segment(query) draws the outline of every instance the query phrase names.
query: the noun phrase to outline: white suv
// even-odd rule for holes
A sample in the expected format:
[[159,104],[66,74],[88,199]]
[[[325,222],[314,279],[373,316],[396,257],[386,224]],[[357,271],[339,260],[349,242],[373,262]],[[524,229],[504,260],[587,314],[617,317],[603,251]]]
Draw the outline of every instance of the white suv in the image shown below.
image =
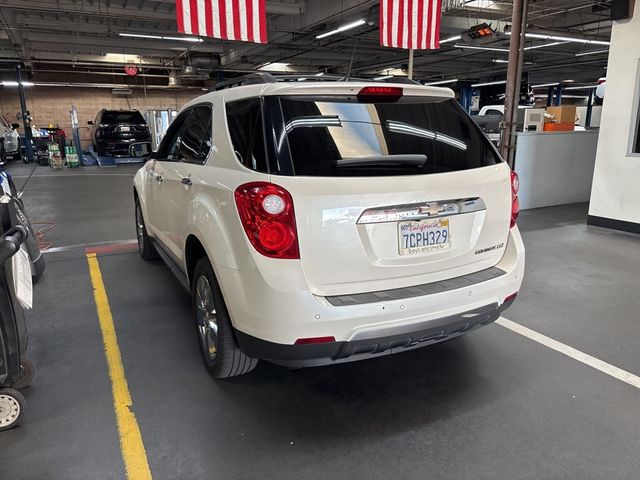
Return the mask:
[[447,340],[494,321],[512,303],[523,279],[524,247],[515,221],[518,214],[518,178],[456,101],[451,90],[410,84],[385,84],[363,81],[278,81],[270,75],[252,75],[189,102],[172,123],[158,150],[134,177],[136,223],[140,253],[145,260],[161,256],[193,296],[194,314],[205,364],[216,377],[227,377],[252,371],[260,358],[286,366],[312,366],[351,361],[404,351]]

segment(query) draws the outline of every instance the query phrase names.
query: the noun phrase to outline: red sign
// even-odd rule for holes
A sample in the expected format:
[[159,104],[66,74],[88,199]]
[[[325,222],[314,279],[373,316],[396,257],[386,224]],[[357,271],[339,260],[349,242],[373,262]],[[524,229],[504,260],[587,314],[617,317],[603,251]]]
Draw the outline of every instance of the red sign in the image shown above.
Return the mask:
[[132,65],[128,65],[124,67],[124,69],[127,75],[132,76],[133,76],[137,75],[138,71],[138,67]]

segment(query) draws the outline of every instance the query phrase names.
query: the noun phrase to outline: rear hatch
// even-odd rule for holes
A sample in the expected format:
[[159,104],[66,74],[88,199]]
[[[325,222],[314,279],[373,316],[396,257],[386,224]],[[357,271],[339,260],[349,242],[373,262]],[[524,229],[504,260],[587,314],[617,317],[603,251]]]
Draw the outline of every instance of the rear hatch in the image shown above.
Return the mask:
[[100,126],[104,135],[114,139],[121,138],[136,138],[145,137],[149,132],[148,126],[140,112],[136,111],[106,111],[103,115]]
[[510,170],[477,126],[445,90],[436,94],[406,95],[406,89],[378,87],[364,95],[332,95],[325,85],[322,95],[279,95],[265,98],[264,109],[268,132],[274,132],[275,147],[269,153],[277,158],[277,163],[270,162],[271,180],[291,193],[295,210],[301,264],[310,289],[319,296],[352,294],[406,287],[445,280],[479,271],[498,264],[503,255],[510,225],[511,203]]

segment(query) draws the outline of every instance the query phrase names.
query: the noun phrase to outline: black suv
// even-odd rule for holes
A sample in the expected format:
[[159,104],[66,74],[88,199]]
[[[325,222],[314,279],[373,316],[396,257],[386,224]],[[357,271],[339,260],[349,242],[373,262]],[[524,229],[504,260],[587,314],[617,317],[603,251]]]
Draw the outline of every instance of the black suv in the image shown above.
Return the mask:
[[128,157],[148,155],[151,151],[151,136],[149,128],[141,113],[135,110],[99,110],[94,122],[87,122],[93,126],[91,135],[94,152],[99,156]]

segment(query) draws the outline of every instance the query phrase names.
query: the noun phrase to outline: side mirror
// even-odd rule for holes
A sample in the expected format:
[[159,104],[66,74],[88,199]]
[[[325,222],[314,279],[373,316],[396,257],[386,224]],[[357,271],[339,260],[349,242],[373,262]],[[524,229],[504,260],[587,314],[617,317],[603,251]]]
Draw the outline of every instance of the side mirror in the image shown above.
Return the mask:
[[20,126],[19,123],[12,123],[11,126],[14,130],[16,130],[21,127]]
[[87,124],[92,126],[93,124],[94,126],[94,122],[92,121],[88,121]]

